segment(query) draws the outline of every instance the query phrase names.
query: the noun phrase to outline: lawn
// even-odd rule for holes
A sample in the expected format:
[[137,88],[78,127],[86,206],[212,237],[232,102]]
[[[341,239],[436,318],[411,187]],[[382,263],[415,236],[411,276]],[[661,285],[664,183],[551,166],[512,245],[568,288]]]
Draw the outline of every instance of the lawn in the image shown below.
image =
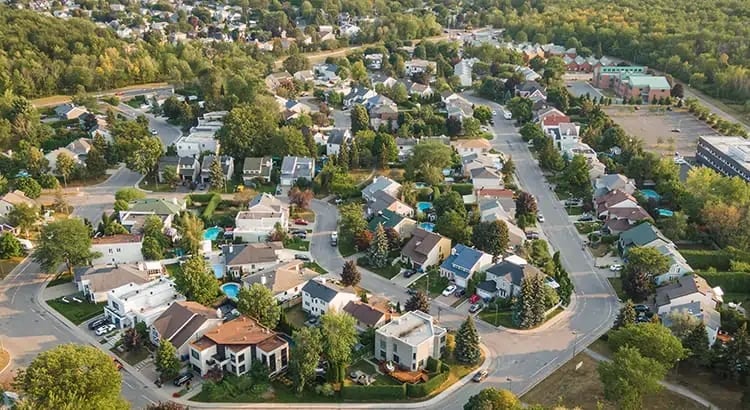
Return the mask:
[[555,193],[560,200],[565,200],[570,198],[571,196],[569,192],[559,187],[556,187]]
[[400,383],[398,381],[387,375],[377,373],[375,366],[368,362],[363,359],[361,359],[347,368],[346,373],[346,377],[345,384],[354,384],[354,382],[349,378],[349,374],[354,371],[359,370],[369,375],[375,375],[375,379],[372,385],[397,385]]
[[0,281],[13,270],[24,258],[17,257],[19,258],[4,259],[0,260]]
[[409,286],[413,289],[420,289],[424,291],[428,291],[428,296],[433,297],[440,296],[442,292],[451,282],[445,277],[441,277],[438,271],[434,271],[423,276]]
[[736,384],[726,380],[722,380],[709,370],[684,364],[680,364],[678,368],[668,372],[666,380],[684,386],[722,409],[737,409],[741,408],[742,388]]
[[599,230],[601,226],[601,222],[575,222],[574,225],[579,233],[584,235]]
[[621,278],[617,277],[613,278],[608,278],[617,295],[618,298],[623,301],[628,299],[624,292],[622,288],[622,282]]
[[307,319],[307,315],[302,309],[302,305],[301,303],[285,310],[286,319],[288,323],[299,329],[303,328],[305,327],[304,323]]
[[315,214],[312,210],[306,209],[301,209],[294,207],[290,215],[290,219],[295,219],[300,218],[310,223],[315,222]]
[[309,251],[310,241],[302,240],[298,238],[289,238],[284,241],[284,248],[291,249],[301,251]]
[[573,216],[582,215],[583,213],[583,208],[581,207],[566,207],[566,211],[568,214],[569,215]]
[[390,260],[387,266],[382,268],[376,268],[369,265],[367,261],[367,257],[362,257],[357,259],[357,264],[362,267],[379,275],[389,280],[400,273],[401,267],[400,263],[393,264]]
[[175,188],[169,184],[163,183],[156,184],[152,181],[146,181],[145,179],[138,185],[141,189],[154,192],[174,192]]
[[[81,304],[71,300],[70,303],[64,303],[61,298],[46,301],[48,305],[56,310],[77,326],[87,320],[99,315],[103,312],[103,307],[105,303],[96,304],[85,301]],[[79,294],[75,296],[82,300],[83,296]]]
[[65,284],[71,282],[73,278],[68,272],[62,272],[47,284],[47,287],[52,287]]
[[173,277],[180,274],[182,270],[180,265],[179,263],[176,263],[172,264],[164,265],[169,275]]
[[141,362],[149,357],[151,353],[147,348],[143,347],[135,350],[120,352],[116,346],[109,350],[126,362],[131,365],[135,365]]
[[509,328],[514,328],[512,320],[512,312],[509,310],[501,310],[496,313],[494,309],[484,309],[478,313],[479,318],[495,326],[501,326]]
[[340,253],[343,257],[347,257],[353,255],[358,252],[355,246],[353,238],[347,236],[341,235],[338,241],[338,249]]
[[[616,409],[615,405],[604,399],[603,387],[599,379],[596,361],[584,353],[578,355],[552,374],[521,398],[525,404],[540,404],[546,407],[561,405],[570,408],[578,407],[585,410],[592,409]],[[643,408],[651,410],[670,410],[674,409],[689,410],[703,408],[697,403],[667,390],[663,390],[644,399]],[[575,368],[578,363],[582,363],[582,367],[577,370]]]
[[316,262],[305,262],[303,265],[304,268],[308,268],[312,270],[321,274],[327,274],[328,272]]

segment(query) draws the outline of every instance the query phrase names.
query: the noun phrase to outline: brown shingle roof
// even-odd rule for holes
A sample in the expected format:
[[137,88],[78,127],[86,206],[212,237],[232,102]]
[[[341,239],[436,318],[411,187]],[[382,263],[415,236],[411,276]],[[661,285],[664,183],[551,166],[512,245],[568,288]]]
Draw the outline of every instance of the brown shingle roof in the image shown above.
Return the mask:
[[342,309],[351,315],[361,323],[368,326],[376,326],[387,314],[367,304],[351,301]]
[[403,249],[401,254],[403,254],[419,264],[424,263],[429,253],[440,241],[443,237],[438,234],[426,231],[422,229],[418,228],[414,232],[412,237]]
[[216,311],[212,309],[195,302],[181,301],[173,304],[156,319],[153,324],[160,336],[164,339],[170,340],[176,347],[182,346],[208,319],[214,319],[218,318]]
[[23,191],[15,190],[16,191],[5,193],[0,199],[11,204],[16,205],[23,203],[31,206],[35,206],[36,204],[34,201],[26,196]]
[[105,244],[128,243],[134,243],[141,242],[141,235],[124,234],[116,234],[118,235],[104,236],[92,239],[92,244]]
[[253,344],[257,345],[268,339],[277,337],[275,332],[259,324],[253,319],[246,316],[240,316],[233,320],[226,322],[207,332],[204,336],[217,344],[226,345],[249,345]]

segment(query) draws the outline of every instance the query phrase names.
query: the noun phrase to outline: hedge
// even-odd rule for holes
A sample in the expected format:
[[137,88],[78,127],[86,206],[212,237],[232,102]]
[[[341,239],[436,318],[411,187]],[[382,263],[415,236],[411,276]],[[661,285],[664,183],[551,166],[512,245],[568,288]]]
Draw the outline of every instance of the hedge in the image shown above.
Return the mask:
[[[462,183],[458,183],[456,184],[452,184],[451,187],[452,190],[462,195],[471,195],[473,192],[473,186],[472,184]],[[441,190],[441,192],[446,192],[443,190]]]
[[703,277],[712,287],[720,286],[724,292],[737,293],[746,293],[750,292],[750,273],[746,272],[728,272],[724,271],[722,272],[700,272],[699,275]]
[[435,373],[440,369],[442,368],[442,363],[440,359],[435,359],[432,357],[428,357],[426,365],[426,369],[431,373]]
[[215,194],[207,193],[203,194],[192,194],[188,197],[194,202],[203,203],[205,203],[212,199]]
[[343,399],[372,400],[381,400],[385,401],[390,400],[402,400],[406,399],[407,388],[405,383],[400,385],[375,385],[365,386],[355,385],[343,386],[341,389],[341,395]]
[[213,215],[216,209],[220,204],[222,199],[219,194],[211,194],[213,195],[208,202],[204,210],[203,209],[202,217],[205,222],[209,222]]
[[727,252],[723,250],[700,250],[686,249],[684,250],[680,250],[681,255],[685,258],[687,262],[693,269],[702,270],[713,268],[719,271],[728,271],[730,268],[731,255]]
[[406,384],[406,391],[408,396],[413,398],[417,398],[424,397],[429,395],[443,384],[447,379],[450,373],[448,372],[443,372],[432,377],[425,383],[411,384]]

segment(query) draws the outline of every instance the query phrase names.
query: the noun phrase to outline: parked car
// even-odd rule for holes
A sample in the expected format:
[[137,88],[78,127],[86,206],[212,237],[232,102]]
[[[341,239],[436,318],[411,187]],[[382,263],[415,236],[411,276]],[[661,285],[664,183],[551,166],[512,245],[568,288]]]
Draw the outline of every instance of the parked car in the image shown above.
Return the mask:
[[478,303],[481,299],[480,295],[474,294],[469,298],[469,302],[473,304],[474,304]]
[[341,205],[343,203],[343,199],[339,198],[336,198],[334,201],[335,204],[337,205]]
[[296,232],[292,233],[292,236],[299,239],[306,239],[307,237],[307,233],[305,232]]
[[526,232],[526,239],[531,240],[535,239],[539,239],[539,233],[534,231],[528,231],[530,232]]
[[296,228],[298,229],[290,229],[290,232],[292,235],[304,233],[305,234],[308,232],[304,229],[300,229]]
[[617,272],[622,270],[623,269],[623,265],[619,264],[614,264],[609,266],[609,270],[613,272]]
[[472,381],[477,382],[477,383],[482,381],[488,377],[488,371],[486,370],[480,370],[473,376]]
[[454,293],[455,296],[459,298],[462,297],[466,294],[466,289],[464,288],[458,288]]
[[579,218],[578,220],[581,221],[593,221],[594,219],[593,215],[589,214],[582,214]]
[[575,198],[569,198],[564,201],[565,206],[581,206],[583,205],[583,201],[581,199]]
[[295,254],[295,259],[310,262],[308,261],[312,261],[311,257],[307,255],[303,254]]
[[319,318],[317,317],[313,317],[304,322],[305,326],[312,327],[317,326],[319,322]]
[[99,318],[92,321],[87,325],[90,330],[94,330],[104,325],[108,324],[108,319],[106,318]]
[[541,212],[537,214],[537,218],[538,222],[543,223],[545,222],[545,219],[542,213]]
[[330,240],[331,246],[337,246],[338,240],[338,236],[337,232],[332,232],[331,235]]
[[301,218],[297,218],[293,220],[293,223],[298,225],[302,225],[304,226],[308,225],[308,222],[305,220]]
[[106,334],[114,330],[117,327],[113,324],[108,324],[101,326],[95,330],[96,337],[97,336],[101,336]]
[[448,287],[443,290],[442,295],[445,296],[450,296],[458,288],[454,285],[449,285]]
[[174,379],[173,382],[174,386],[180,387],[185,384],[191,381],[193,377],[193,373],[183,373]]
[[416,270],[412,269],[405,269],[403,273],[403,276],[406,278],[408,278],[412,276],[416,273]]
[[646,313],[650,311],[650,309],[647,305],[641,304],[639,304],[634,306],[634,310],[639,313]]
[[158,133],[156,129],[151,129],[150,132],[153,135],[157,135]]
[[483,304],[481,303],[474,303],[476,304],[472,304],[469,309],[469,313],[473,314],[478,312],[479,311],[483,308]]
[[415,295],[418,291],[418,290],[411,288],[407,288],[407,294],[411,295]]

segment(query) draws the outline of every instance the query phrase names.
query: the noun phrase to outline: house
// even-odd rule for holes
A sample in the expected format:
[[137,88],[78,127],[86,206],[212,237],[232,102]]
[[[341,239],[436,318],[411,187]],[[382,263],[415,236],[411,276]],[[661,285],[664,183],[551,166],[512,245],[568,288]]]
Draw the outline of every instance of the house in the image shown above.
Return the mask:
[[397,84],[398,84],[398,80],[390,76],[380,73],[371,73],[369,76],[372,86],[375,87],[378,85],[381,85],[387,88],[391,88]]
[[639,206],[635,197],[625,192],[617,190],[615,190],[597,198],[594,202],[597,217],[603,220],[608,217],[610,210],[618,208],[629,209],[640,207]]
[[163,270],[160,262],[146,262],[145,264],[129,265],[110,265],[94,267],[82,267],[74,269],[74,281],[79,291],[83,293],[90,301],[97,303],[107,302],[107,294],[113,289],[132,283],[139,285],[146,283],[156,278],[162,274]]
[[314,178],[315,162],[314,158],[291,156],[285,156],[282,161],[280,180],[280,184],[283,186],[291,186],[299,179],[305,179],[311,182]]
[[27,197],[23,191],[15,190],[0,196],[0,218],[4,218],[14,209],[16,205],[24,204],[30,207],[36,207],[37,205],[35,201]]
[[429,68],[433,73],[436,72],[436,62],[428,61],[420,59],[412,59],[405,62],[404,65],[404,76],[409,77],[416,74],[426,72]]
[[334,64],[319,64],[312,67],[317,79],[316,84],[324,85],[328,85],[333,84],[339,81],[339,77],[337,74],[339,70],[338,66]]
[[412,153],[416,145],[419,141],[414,138],[406,138],[398,137],[394,140],[398,149],[398,157],[400,161],[406,160]]
[[540,125],[544,126],[544,120],[548,118],[555,117],[560,117],[560,120],[556,120],[556,123],[565,122],[570,122],[570,118],[561,111],[553,107],[540,111],[537,115],[536,120]]
[[329,156],[334,155],[338,155],[342,146],[349,143],[352,137],[350,129],[334,128],[328,132],[328,137],[326,145],[326,154]]
[[78,119],[82,115],[88,113],[88,111],[85,107],[81,107],[76,105],[72,103],[67,103],[56,107],[54,110],[56,115],[62,120],[71,120]]
[[60,155],[64,154],[71,158],[76,165],[82,165],[83,161],[79,158],[78,154],[77,154],[66,147],[62,147],[54,150],[44,155],[45,159],[47,160],[49,169],[56,175],[60,175],[57,168],[57,159]]
[[256,283],[260,283],[272,292],[276,300],[280,303],[302,296],[302,289],[308,281],[318,276],[318,273],[308,268],[304,267],[304,262],[300,260],[294,260],[285,264],[268,269],[268,270],[242,277],[243,285],[246,289]]
[[607,89],[615,89],[619,88],[620,79],[624,75],[629,75],[633,74],[640,75],[644,75],[647,73],[648,67],[644,66],[602,66],[594,68],[592,79],[592,83],[596,88]]
[[182,181],[192,182],[197,180],[199,165],[197,158],[193,157],[164,156],[159,160],[158,167],[158,178],[160,183],[165,183],[163,175],[164,169],[170,166],[175,168],[178,178]]
[[[750,141],[742,137],[736,136],[700,136],[698,142],[695,156],[697,164],[712,169],[717,172],[729,177],[737,177],[741,178],[746,182],[750,182]],[[681,182],[687,179],[687,173],[685,168],[691,167],[684,159],[680,165],[681,169]]]
[[375,233],[377,226],[382,224],[384,229],[392,228],[398,233],[401,238],[406,238],[411,236],[417,225],[416,221],[408,217],[405,217],[389,209],[384,209],[374,214],[375,216],[368,222],[368,230]]
[[265,270],[281,262],[281,258],[278,251],[282,249],[280,242],[237,244],[223,245],[221,253],[225,267],[225,272],[234,277],[239,277],[245,274],[253,273]]
[[414,96],[424,98],[430,97],[435,94],[435,92],[432,87],[416,82],[412,82],[408,87],[408,92],[410,96]]
[[449,95],[441,97],[441,101],[445,104],[448,118],[452,118],[457,119],[462,122],[464,119],[473,117],[473,104],[460,95],[451,92]]
[[310,70],[302,70],[297,72],[293,75],[294,80],[295,80],[303,82],[314,81],[315,77],[314,71]]
[[368,304],[356,301],[350,301],[344,306],[343,311],[355,318],[356,322],[356,327],[358,331],[363,332],[369,328],[376,329],[387,323],[390,319],[390,314]]
[[480,215],[480,222],[486,222],[503,221],[507,226],[509,233],[509,245],[514,246],[518,246],[522,245],[526,238],[525,232],[515,224],[514,214],[515,208],[506,210],[502,201],[496,199],[486,198],[480,198],[478,204]]
[[381,176],[376,176],[370,184],[362,190],[362,197],[368,202],[373,202],[375,199],[375,194],[382,191],[389,194],[394,197],[398,196],[402,186],[397,182],[387,177]]
[[179,301],[168,307],[151,325],[149,329],[149,339],[153,345],[158,346],[161,340],[168,340],[176,348],[177,356],[182,360],[188,360],[191,343],[198,340],[208,331],[220,325],[223,321],[222,315],[220,310],[207,307],[193,301]]
[[460,156],[471,154],[488,153],[492,150],[492,144],[487,140],[483,138],[478,138],[476,139],[462,139],[456,140],[451,142],[451,146],[455,149]]
[[617,208],[611,209],[602,229],[606,232],[608,232],[613,235],[617,235],[630,229],[636,224],[642,221],[651,220],[650,216],[641,206],[634,208]]
[[161,277],[142,284],[130,283],[111,290],[107,293],[107,303],[104,307],[104,316],[121,329],[132,327],[137,323],[142,322],[149,326],[165,311],[174,303],[184,301],[185,297],[178,292],[173,281],[166,277]]
[[656,288],[655,303],[658,314],[662,314],[667,312],[676,306],[683,305],[687,303],[700,302],[711,308],[716,308],[717,304],[723,302],[723,290],[719,287],[711,288],[705,279],[698,275],[694,274],[688,274],[677,279],[676,282]]
[[216,369],[237,376],[245,375],[255,362],[259,362],[267,368],[270,376],[274,376],[287,368],[289,360],[289,347],[288,342],[271,329],[264,327],[251,317],[240,316],[232,320],[220,324],[205,332],[201,338],[189,344],[191,369],[203,376],[211,370]]
[[472,84],[472,73],[474,64],[479,60],[476,58],[470,58],[466,59],[463,59],[454,65],[453,70],[453,74],[459,78],[460,83],[461,87],[470,87]]
[[255,196],[250,202],[247,210],[238,212],[235,218],[235,222],[234,237],[247,242],[264,242],[269,234],[275,229],[277,223],[285,230],[289,221],[289,206],[269,193],[262,193]]
[[387,97],[380,95],[371,98],[365,102],[365,106],[368,110],[370,119],[370,125],[377,130],[381,125],[386,126],[392,130],[398,129],[398,112],[399,112],[397,104]]
[[364,55],[365,64],[368,69],[373,70],[380,70],[382,66],[383,58],[383,53],[373,53]]
[[396,197],[385,191],[379,191],[374,194],[373,200],[367,203],[367,215],[370,216],[377,215],[386,210],[391,211],[403,217],[409,218],[414,216],[415,212],[413,208],[400,200]]
[[658,252],[669,259],[669,267],[667,271],[658,275],[654,276],[654,280],[657,285],[661,285],[674,280],[680,277],[693,272],[692,267],[687,262],[687,261],[673,245],[660,245],[654,248],[660,251]]
[[716,341],[721,324],[721,316],[719,312],[708,304],[702,301],[693,302],[671,306],[669,310],[660,316],[661,323],[668,328],[671,324],[670,313],[675,312],[684,312],[696,318],[705,325],[709,347],[713,345]]
[[542,85],[535,81],[526,81],[516,86],[514,90],[516,95],[521,97],[526,98],[532,99],[539,98],[546,100],[547,97],[545,89]]
[[513,255],[494,265],[486,269],[486,278],[485,282],[495,282],[495,294],[490,291],[492,287],[490,283],[478,287],[478,295],[484,298],[498,296],[502,298],[510,298],[520,293],[523,279],[530,276],[544,275],[539,269],[529,264],[522,258]]
[[401,255],[413,268],[425,270],[431,266],[441,263],[444,259],[450,255],[451,243],[450,239],[439,234],[427,231],[421,228],[416,228],[412,237],[402,249]]
[[177,150],[177,155],[181,157],[199,157],[202,153],[207,152],[213,154],[217,153],[219,150],[219,142],[215,137],[216,130],[211,130],[209,131],[196,131],[192,132],[186,136],[182,136],[177,139],[174,144]]
[[244,185],[251,186],[255,180],[265,183],[270,182],[273,165],[272,158],[270,157],[248,157],[244,159],[243,165],[242,176]]
[[377,360],[393,362],[400,367],[412,371],[424,369],[429,358],[439,359],[444,351],[447,330],[434,324],[432,316],[420,311],[411,311],[378,328],[375,333],[375,356]]
[[440,275],[454,281],[456,285],[464,289],[468,287],[468,283],[475,272],[482,271],[487,267],[493,263],[493,256],[484,252],[461,244],[458,244],[451,249],[451,254],[443,262],[440,266]]
[[203,184],[211,184],[211,168],[214,161],[218,159],[225,181],[229,181],[232,177],[234,173],[234,157],[224,155],[218,156],[212,154],[204,156],[201,166],[200,178]]
[[175,217],[188,208],[186,202],[177,198],[167,199],[146,198],[131,202],[128,209],[124,211],[119,211],[119,219],[121,224],[131,233],[140,233],[148,216],[155,215],[161,219],[164,228],[167,230],[171,228]]
[[368,100],[378,95],[379,94],[375,91],[366,87],[360,86],[352,88],[350,92],[345,96],[344,95],[343,104],[345,108],[350,108],[357,104],[364,104]]
[[502,167],[502,162],[500,156],[496,154],[492,154],[474,153],[461,156],[462,175],[466,178],[470,179],[474,169],[483,168],[489,168],[499,172]]
[[293,82],[293,78],[291,74],[285,71],[280,72],[272,73],[265,77],[265,83],[268,89],[273,93],[275,93],[277,89],[286,84]]
[[483,167],[479,168],[475,168],[471,170],[470,175],[472,182],[474,191],[478,191],[484,188],[497,188],[502,189],[504,186],[502,173],[495,169],[490,167]]
[[637,75],[633,74],[631,75],[623,76],[621,82],[620,86],[616,91],[619,96],[625,99],[634,98],[646,104],[655,102],[670,97],[671,93],[671,86],[665,76]]
[[621,174],[606,174],[596,179],[593,185],[594,191],[594,197],[595,199],[603,196],[613,191],[618,190],[627,194],[631,195],[636,191],[635,181]]
[[659,231],[655,226],[648,222],[637,225],[619,235],[618,246],[620,253],[624,255],[627,253],[627,249],[633,246],[648,247],[657,247],[663,245],[675,246],[674,244]]
[[341,312],[346,305],[350,302],[359,300],[359,298],[353,291],[349,291],[326,282],[325,278],[317,278],[307,282],[302,289],[302,310],[315,317],[321,316],[330,310],[333,311]]
[[134,234],[119,234],[110,236],[102,236],[97,238],[93,238],[91,242],[91,251],[100,253],[99,257],[95,258],[91,261],[91,265],[122,264],[136,263],[145,261],[142,254],[142,236]]

